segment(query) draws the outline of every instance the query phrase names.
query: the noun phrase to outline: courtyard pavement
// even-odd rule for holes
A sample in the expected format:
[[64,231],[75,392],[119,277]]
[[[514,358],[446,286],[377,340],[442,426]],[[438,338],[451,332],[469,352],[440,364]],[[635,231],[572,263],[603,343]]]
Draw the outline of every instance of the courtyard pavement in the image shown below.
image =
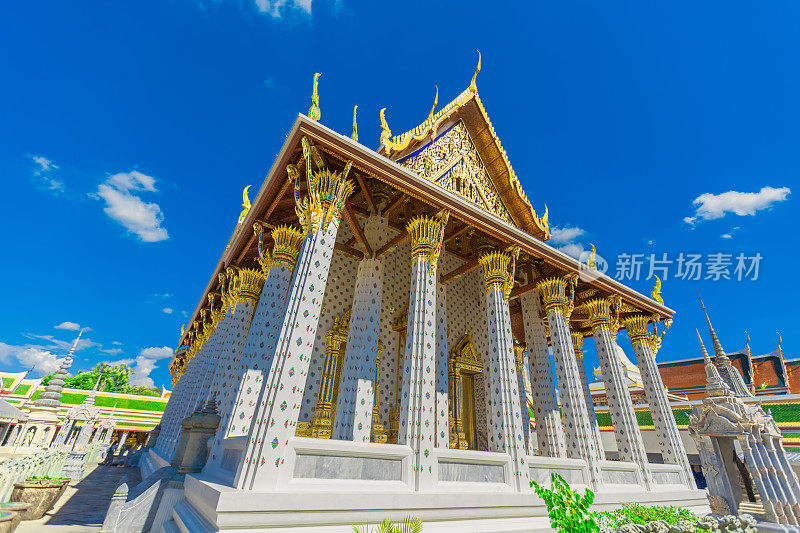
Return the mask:
[[127,474],[129,478],[128,484],[131,488],[140,482],[138,468],[110,466],[95,464],[87,466],[85,478],[78,480],[73,480],[55,506],[39,520],[23,521],[16,530],[17,533],[36,533],[40,532],[67,533],[78,533],[99,532],[114,491],[122,482],[122,478]]

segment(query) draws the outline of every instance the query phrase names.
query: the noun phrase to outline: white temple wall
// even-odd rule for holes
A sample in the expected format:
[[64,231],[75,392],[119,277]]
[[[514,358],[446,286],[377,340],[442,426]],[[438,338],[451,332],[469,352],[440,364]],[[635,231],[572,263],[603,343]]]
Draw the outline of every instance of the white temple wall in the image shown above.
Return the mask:
[[[450,283],[448,289],[447,313],[449,325],[448,346],[450,351],[467,331],[471,334],[475,350],[481,358],[485,373],[474,376],[476,438],[478,450],[488,450],[488,427],[491,414],[488,409],[486,400],[489,396],[489,383],[485,378],[488,371],[488,338],[486,302],[486,289],[482,269],[478,268]],[[441,272],[450,272],[451,264]],[[443,254],[447,258],[450,254]]]
[[[350,309],[353,299],[358,262],[355,258],[335,252],[331,261],[331,265],[320,317],[319,326],[314,344],[299,418],[299,422],[310,422],[316,406],[326,347],[325,333],[333,326],[334,320]],[[341,227],[340,234],[346,228]],[[342,227],[347,225],[342,221]],[[341,242],[341,237],[336,240]]]
[[381,421],[385,428],[389,429],[390,423],[389,413],[395,404],[395,396],[398,360],[398,353],[400,349],[399,333],[393,330],[392,325],[399,314],[407,308],[409,301],[411,274],[411,250],[409,241],[400,246],[383,259],[384,265],[384,277],[379,339],[384,343],[385,347],[381,360],[381,371],[379,396],[380,400],[379,411]]

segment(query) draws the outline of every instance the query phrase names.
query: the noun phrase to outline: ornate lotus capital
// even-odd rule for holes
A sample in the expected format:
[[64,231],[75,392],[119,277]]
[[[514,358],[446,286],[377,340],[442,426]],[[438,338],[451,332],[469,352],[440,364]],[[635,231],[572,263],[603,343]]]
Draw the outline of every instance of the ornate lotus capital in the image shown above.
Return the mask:
[[240,303],[249,302],[253,305],[257,304],[259,297],[265,281],[264,274],[260,269],[250,269],[247,268],[239,270],[237,281],[237,288],[235,292],[235,303]]
[[517,370],[522,369],[524,362],[524,356],[526,349],[526,347],[520,343],[514,342],[514,351],[515,363]]
[[566,292],[567,280],[560,277],[553,277],[542,280],[537,283],[537,287],[540,292],[543,310],[546,315],[553,311],[560,312],[566,315],[569,305],[569,301],[566,296]]
[[573,347],[574,352],[576,357],[581,362],[583,358],[583,346],[584,338],[582,333],[577,331],[570,331]]
[[443,244],[445,228],[449,217],[449,211],[444,210],[435,217],[419,216],[412,218],[407,225],[407,230],[411,236],[411,247],[412,259],[418,261],[429,261],[429,271],[432,275],[436,268],[438,260]]
[[[519,248],[515,247],[510,253],[496,251],[487,253],[479,257],[478,261],[483,268],[485,282],[487,291],[495,290],[503,292],[506,301],[507,301],[514,283],[516,260],[519,254]],[[511,269],[509,272],[509,265],[511,265]]]
[[605,298],[595,298],[586,302],[584,306],[589,311],[589,319],[591,328],[593,333],[600,329],[605,329],[611,332],[611,317],[610,310],[611,304],[609,300]]
[[282,266],[293,272],[298,257],[300,248],[304,239],[304,235],[302,231],[287,225],[277,227],[272,231],[272,235],[274,242],[274,246],[270,266]]
[[632,344],[645,343],[649,346],[651,346],[651,334],[647,327],[649,320],[649,318],[643,315],[637,314],[624,318],[622,321],[625,326]]

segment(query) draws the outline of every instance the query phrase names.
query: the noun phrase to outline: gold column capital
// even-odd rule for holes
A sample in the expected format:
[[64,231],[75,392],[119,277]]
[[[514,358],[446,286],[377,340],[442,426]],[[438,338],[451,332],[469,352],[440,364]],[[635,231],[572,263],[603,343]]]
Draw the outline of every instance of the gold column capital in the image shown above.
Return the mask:
[[269,267],[278,266],[286,267],[289,271],[293,271],[298,257],[300,248],[304,239],[304,235],[302,231],[296,228],[286,225],[282,225],[273,229],[272,234],[274,245],[273,251]]
[[237,281],[237,287],[235,293],[235,303],[251,302],[253,306],[257,304],[262,289],[265,281],[264,273],[259,269],[244,268],[239,270]]
[[647,327],[649,321],[648,317],[641,315],[633,315],[623,319],[622,321],[625,326],[631,341],[634,345],[638,343],[650,343],[650,333]]
[[537,287],[540,292],[542,300],[542,305],[545,316],[552,311],[559,311],[563,314],[567,314],[569,306],[569,302],[566,296],[566,292],[567,280],[560,277],[553,277],[542,280],[537,283]]
[[[295,182],[294,196],[296,205],[295,209],[301,225],[306,233],[310,230],[315,234],[321,221],[324,232],[332,220],[338,227],[346,201],[354,190],[353,181],[346,179],[354,162],[348,161],[341,172],[331,170],[324,166],[324,160],[315,146],[304,136],[301,140],[306,164],[306,176],[308,183],[308,192],[305,198],[300,197],[299,188],[300,184],[298,169],[293,165],[287,165],[287,172],[289,180]],[[317,171],[312,171],[312,158],[317,166]]]
[[[515,246],[508,252],[495,251],[486,253],[479,257],[478,262],[483,268],[484,278],[487,291],[493,290],[502,291],[507,302],[515,281],[516,261],[520,252],[519,248]],[[509,272],[509,263],[512,269]]]
[[524,356],[526,349],[525,345],[515,342],[514,345],[514,349],[515,363],[518,370],[522,368],[524,364]]
[[570,331],[574,352],[576,357],[580,362],[583,358],[583,346],[584,338],[582,333],[577,331]]
[[593,333],[600,329],[612,330],[611,325],[611,311],[610,313],[611,302],[605,298],[595,298],[586,302],[584,306],[589,313],[589,321]]
[[419,261],[429,261],[429,271],[432,275],[435,270],[442,249],[444,238],[444,231],[449,218],[449,211],[445,209],[435,217],[419,216],[412,218],[407,224],[406,228],[411,236],[411,245],[412,259]]

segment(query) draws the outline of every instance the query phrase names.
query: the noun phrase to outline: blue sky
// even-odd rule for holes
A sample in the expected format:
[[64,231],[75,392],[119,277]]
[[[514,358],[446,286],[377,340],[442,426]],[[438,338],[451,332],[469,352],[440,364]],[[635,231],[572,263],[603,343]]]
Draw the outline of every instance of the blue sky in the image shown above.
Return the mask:
[[[519,10],[507,4],[290,0],[174,1],[123,3],[12,2],[0,7],[0,150],[3,306],[0,316],[0,362],[7,370],[51,370],[80,327],[87,327],[73,370],[88,368],[99,361],[131,361],[141,384],[169,385],[167,364],[186,313],[192,311],[235,224],[245,184],[260,185],[297,113],[308,110],[312,74],[320,71],[322,123],[348,133],[353,105],[358,103],[360,140],[377,148],[381,106],[394,132],[410,129],[426,117],[437,84],[444,104],[468,86],[479,48],[484,56],[478,90],[512,163],[537,211],[548,205],[556,244],[575,254],[592,242],[614,270],[618,254],[703,254],[762,255],[757,281],[675,280],[675,265],[663,285],[664,298],[678,313],[658,358],[666,361],[698,354],[693,328],[703,326],[695,291],[700,288],[724,345],[731,351],[743,346],[747,329],[755,354],[772,351],[782,330],[786,355],[794,357],[800,345],[794,329],[798,289],[793,273],[800,259],[794,234],[800,220],[793,196],[797,185],[800,77],[799,6],[792,2],[672,2],[658,6],[636,2],[528,2]],[[626,282],[648,295],[654,283],[643,279]]]

